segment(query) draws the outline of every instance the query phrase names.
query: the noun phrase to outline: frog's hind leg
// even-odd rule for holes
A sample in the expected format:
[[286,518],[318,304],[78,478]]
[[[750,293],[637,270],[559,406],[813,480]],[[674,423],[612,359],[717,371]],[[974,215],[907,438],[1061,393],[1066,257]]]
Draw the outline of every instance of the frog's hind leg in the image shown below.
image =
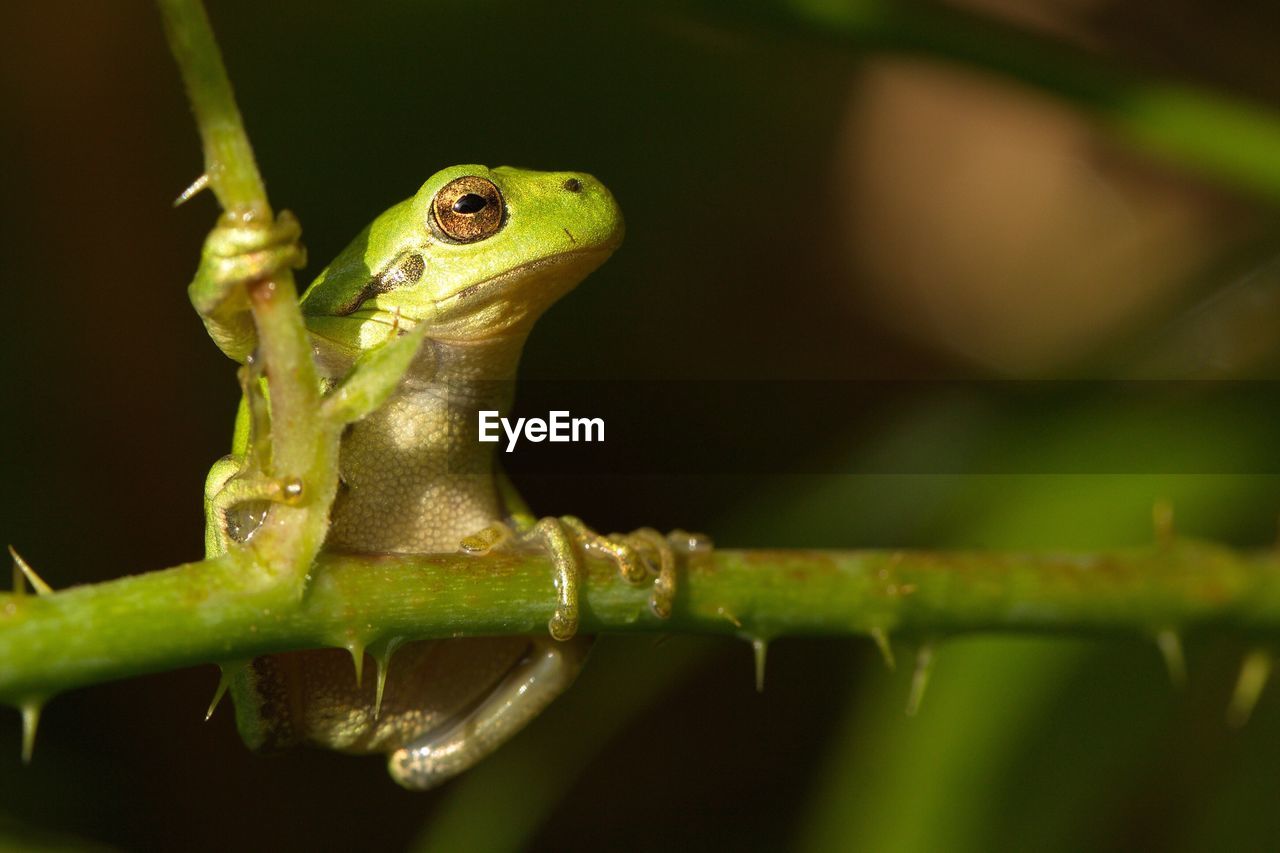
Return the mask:
[[479,704],[446,727],[435,730],[391,753],[388,762],[389,773],[400,785],[413,790],[428,789],[469,768],[515,734],[573,682],[581,668],[591,644],[591,638],[579,638],[568,642],[533,637],[529,651]]

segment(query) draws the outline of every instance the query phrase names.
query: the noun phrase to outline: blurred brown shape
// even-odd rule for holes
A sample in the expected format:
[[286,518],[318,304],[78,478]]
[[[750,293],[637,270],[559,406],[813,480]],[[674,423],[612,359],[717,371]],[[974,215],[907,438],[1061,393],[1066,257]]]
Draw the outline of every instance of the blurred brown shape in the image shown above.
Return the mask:
[[1186,287],[1190,276],[1247,231],[1244,210],[1215,191],[1113,145],[1079,113],[1020,87],[950,67],[903,60],[881,60],[869,66],[850,96],[837,167],[848,191],[844,197],[847,253],[867,291],[855,297],[873,306],[886,322],[920,341],[953,352],[1002,373],[1025,375],[1061,368],[1168,307]]

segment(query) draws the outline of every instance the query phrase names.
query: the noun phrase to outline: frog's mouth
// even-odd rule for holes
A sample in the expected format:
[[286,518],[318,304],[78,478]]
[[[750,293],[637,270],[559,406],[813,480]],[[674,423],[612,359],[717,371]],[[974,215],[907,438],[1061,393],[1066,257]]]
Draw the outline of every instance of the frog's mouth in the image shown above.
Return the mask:
[[435,302],[437,318],[446,318],[459,312],[467,313],[490,302],[507,300],[516,297],[529,304],[544,303],[543,307],[549,305],[572,289],[607,259],[616,248],[617,243],[562,253],[522,264],[496,276],[474,284]]
[[[614,242],[533,260],[471,285],[434,302],[426,309],[405,309],[378,305],[376,296],[356,310],[342,315],[311,315],[306,318],[308,330],[336,346],[361,352],[384,341],[395,331],[408,331],[423,322],[430,323],[429,337],[442,341],[479,342],[524,331],[553,303],[572,289],[608,258],[618,244]],[[353,339],[357,342],[354,346],[340,342]],[[387,298],[394,297],[394,291],[388,291]]]

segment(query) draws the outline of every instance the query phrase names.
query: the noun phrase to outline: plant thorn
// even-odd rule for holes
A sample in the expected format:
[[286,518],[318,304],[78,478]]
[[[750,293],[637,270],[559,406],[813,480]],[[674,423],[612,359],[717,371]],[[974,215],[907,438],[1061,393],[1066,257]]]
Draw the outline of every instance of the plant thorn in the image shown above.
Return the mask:
[[205,721],[209,721],[228,689],[232,679],[248,665],[248,661],[236,661],[234,662],[218,664],[220,670],[219,679],[215,692],[206,710]]
[[768,641],[761,638],[753,638],[751,641],[753,650],[755,673],[755,688],[758,693],[762,693],[764,689]]
[[742,629],[742,623],[733,613],[723,606],[719,606],[717,609],[717,615],[725,619],[737,628]]
[[25,587],[20,578],[25,577],[39,596],[52,594],[53,590],[17,552],[13,546],[9,544],[8,548],[14,563],[14,591],[20,595],[25,593]]
[[363,661],[364,657],[365,647],[364,643],[356,640],[351,640],[345,647],[352,657],[354,667],[356,684],[358,688],[362,685]]
[[916,716],[918,712],[932,672],[934,653],[934,648],[932,642],[927,642],[918,647],[906,709],[907,716]]
[[1270,677],[1272,664],[1272,654],[1264,649],[1254,649],[1247,653],[1243,659],[1239,675],[1226,714],[1227,724],[1233,727],[1241,727],[1247,723]]
[[21,703],[20,709],[23,723],[22,758],[24,764],[30,764],[33,754],[36,736],[43,704],[40,700]]
[[374,658],[377,668],[375,699],[374,708],[374,719],[377,720],[380,714],[389,666],[392,656],[397,647],[403,642],[402,638],[391,638],[379,644],[370,652]]
[[896,661],[888,632],[884,628],[878,627],[870,629],[870,635],[875,643],[884,662],[887,668],[891,671],[896,670]]
[[1170,628],[1156,632],[1155,640],[1162,657],[1171,682],[1175,687],[1181,689],[1185,687],[1187,679],[1187,673],[1183,648],[1179,634]]
[[209,186],[209,177],[207,172],[198,176],[173,202],[173,207],[177,208],[191,199]]

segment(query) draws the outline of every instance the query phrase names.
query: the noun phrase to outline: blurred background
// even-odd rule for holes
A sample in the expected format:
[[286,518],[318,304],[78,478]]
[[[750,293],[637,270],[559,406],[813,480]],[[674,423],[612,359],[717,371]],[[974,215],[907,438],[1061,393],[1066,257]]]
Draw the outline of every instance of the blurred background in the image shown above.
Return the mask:
[[[628,240],[614,258],[537,325],[521,370],[528,379],[691,381],[814,382],[814,410],[845,380],[1272,379],[1280,365],[1280,193],[1250,124],[1208,111],[1167,116],[1140,95],[1156,79],[1248,101],[1263,126],[1280,116],[1280,8],[1260,0],[1223,6],[1194,0],[975,0],[944,7],[886,3],[309,3],[210,2],[211,13],[273,203],[301,217],[314,273],[372,218],[444,165],[465,162],[590,171],[612,188],[628,217]],[[1280,697],[1269,691],[1244,729],[1223,723],[1244,642],[1221,636],[1188,638],[1189,686],[1173,690],[1153,644],[1134,638],[955,638],[938,647],[934,680],[917,717],[904,716],[909,671],[888,672],[866,639],[786,638],[772,645],[765,693],[755,693],[748,643],[694,638],[603,637],[580,684],[516,740],[469,775],[425,796],[395,788],[380,761],[305,750],[261,759],[240,746],[228,708],[202,722],[217,676],[212,666],[75,691],[47,706],[33,765],[21,766],[18,714],[0,715],[0,828],[14,847],[138,849],[922,850],[1263,849],[1280,845]],[[151,3],[62,1],[1,6],[0,243],[4,258],[2,532],[56,588],[169,566],[200,555],[203,472],[227,447],[237,390],[233,369],[206,338],[184,292],[216,208],[207,195],[175,211],[170,202],[201,170],[197,136]],[[1280,492],[1267,424],[1207,422],[1162,471],[1082,469],[1061,464],[1096,433],[1096,411],[1051,409],[1012,428],[953,395],[905,409],[878,430],[835,416],[787,433],[787,411],[725,428],[779,430],[774,461],[744,460],[739,475],[530,476],[518,483],[537,512],[580,514],[596,528],[681,527],[706,531],[722,546],[1094,549],[1150,542],[1152,505],[1169,500],[1180,532],[1250,548],[1273,543]],[[893,473],[893,453],[994,442],[1025,463],[1000,471]],[[671,471],[683,432],[675,419],[630,448],[633,470]],[[1209,169],[1173,144],[1190,137],[1214,148]],[[817,451],[840,462],[825,476],[802,458]]]

